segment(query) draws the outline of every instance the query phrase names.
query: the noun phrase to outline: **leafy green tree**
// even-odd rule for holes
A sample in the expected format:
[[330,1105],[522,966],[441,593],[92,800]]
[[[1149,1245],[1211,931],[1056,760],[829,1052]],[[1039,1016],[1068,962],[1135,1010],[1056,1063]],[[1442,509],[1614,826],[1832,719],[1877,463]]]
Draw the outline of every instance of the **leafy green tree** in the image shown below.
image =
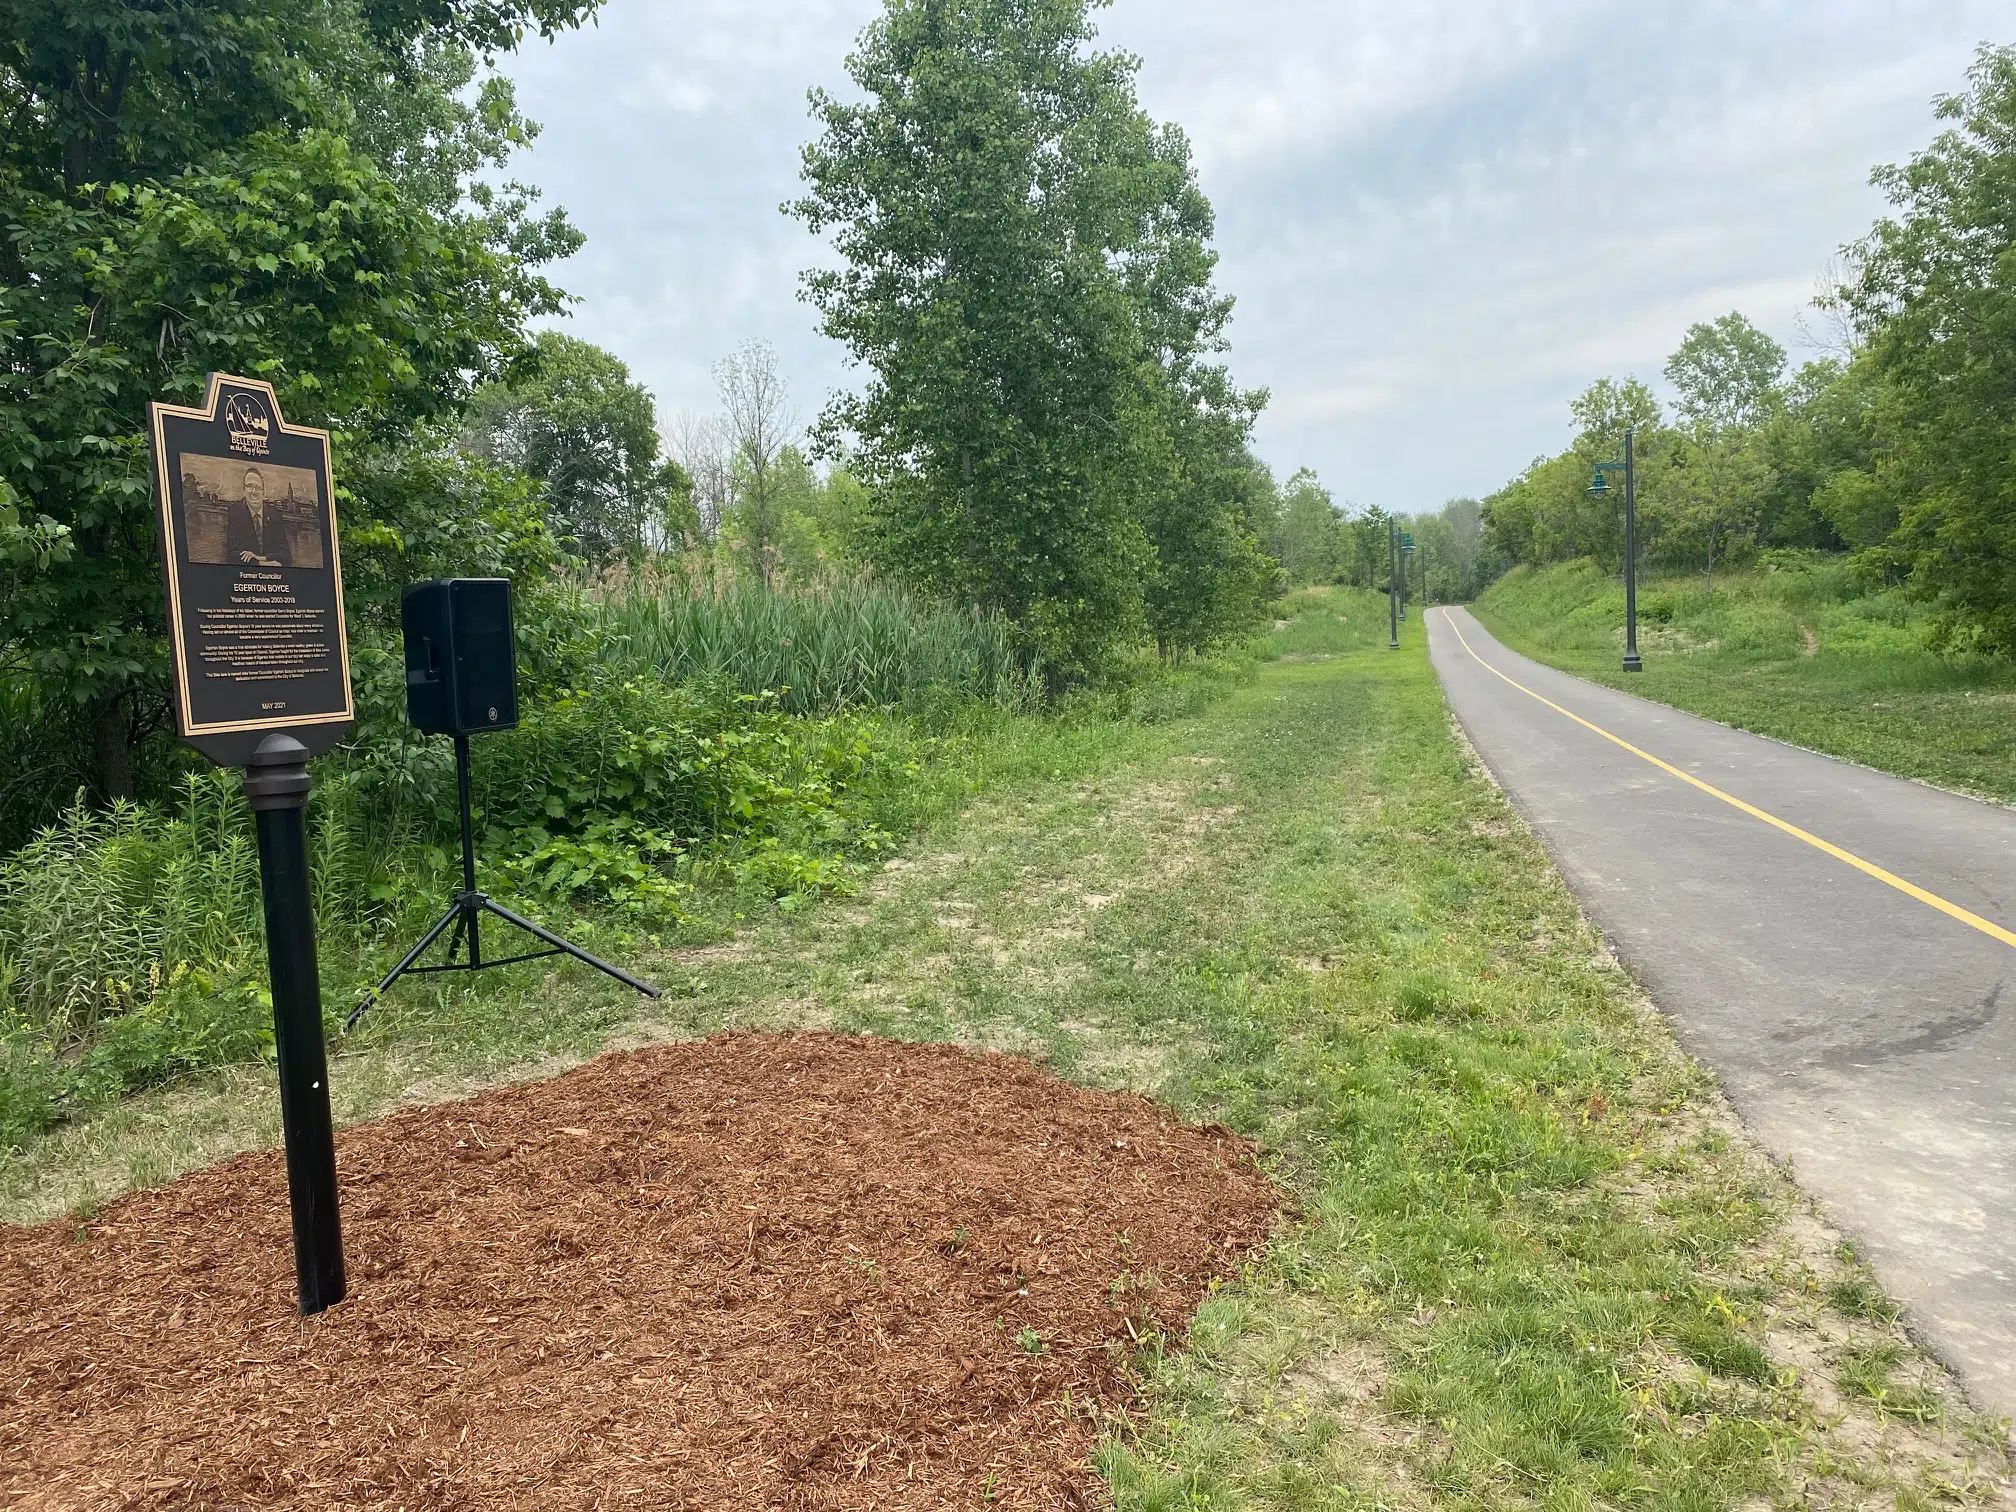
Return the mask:
[[1760,491],[1769,478],[1768,462],[1757,442],[1759,429],[1782,407],[1781,381],[1786,363],[1784,348],[1734,311],[1718,320],[1692,326],[1664,370],[1677,391],[1684,441],[1672,481],[1680,526],[1704,551],[1706,585],[1711,593],[1718,550],[1728,535],[1756,526]]
[[1486,556],[1482,537],[1483,511],[1479,500],[1460,498],[1448,501],[1440,511],[1414,516],[1408,527],[1415,535],[1418,548],[1412,571],[1415,590],[1422,604],[1461,602],[1475,596],[1486,584]]
[[1553,516],[1557,524],[1557,550],[1563,558],[1586,555],[1621,573],[1624,554],[1624,489],[1613,488],[1600,495],[1590,493],[1588,485],[1597,464],[1622,459],[1627,431],[1633,432],[1634,468],[1640,505],[1640,543],[1655,544],[1660,533],[1660,482],[1672,450],[1672,437],[1665,427],[1662,409],[1648,387],[1634,376],[1623,380],[1599,379],[1569,404],[1577,430],[1570,467],[1553,469],[1548,476]]
[[639,558],[697,533],[691,482],[677,463],[662,456],[654,400],[621,360],[589,342],[547,330],[536,338],[536,374],[509,385],[491,384],[478,392],[463,431],[468,445],[478,456],[519,470],[541,483],[548,529],[593,563]]
[[1331,495],[1311,469],[1299,469],[1282,488],[1274,552],[1291,584],[1300,585],[1332,581],[1338,573],[1340,553],[1340,515]]
[[1599,379],[1569,404],[1571,416],[1577,425],[1577,446],[1584,454],[1601,461],[1621,457],[1626,430],[1633,429],[1647,434],[1663,425],[1662,410],[1647,385],[1632,376],[1620,382],[1609,378]]
[[1782,408],[1764,426],[1758,437],[1769,475],[1759,502],[1761,542],[1772,546],[1829,550],[1876,546],[1888,537],[1898,521],[1891,485],[1876,475],[1883,449],[1878,436],[1885,401],[1881,381],[1867,357],[1859,354],[1849,363],[1829,358],[1806,363],[1786,386]]
[[784,574],[802,581],[851,576],[865,571],[870,565],[863,553],[862,529],[868,506],[866,490],[844,466],[835,466],[822,480],[799,447],[787,446],[778,459],[778,499],[781,522],[778,556]]
[[[1174,541],[1175,501],[1216,443],[1205,420],[1250,410],[1212,365],[1231,306],[1212,291],[1211,215],[1180,132],[1153,124],[1136,105],[1131,57],[1092,50],[1087,0],[890,0],[849,57],[860,100],[814,94],[822,135],[803,155],[808,194],[792,208],[816,232],[832,232],[845,266],[808,273],[805,287],[827,330],[870,371],[866,389],[829,407],[819,434],[829,450],[852,436],[851,464],[872,495],[870,533],[877,562],[918,584],[1006,614],[1053,679],[1086,674],[1149,627],[1145,585],[1156,579],[1155,536]],[[1199,509],[1232,507],[1215,487],[1187,495]],[[1237,533],[1184,527],[1185,539],[1233,544]],[[1170,584],[1195,577],[1172,563]]]
[[[209,370],[247,372],[271,379],[291,420],[328,425],[340,435],[339,465],[456,414],[477,380],[506,371],[522,352],[525,320],[560,303],[535,266],[579,243],[562,219],[532,214],[526,194],[470,179],[471,165],[492,166],[529,134],[501,81],[466,95],[475,55],[511,45],[526,27],[550,32],[579,22],[592,0],[0,0],[0,477],[74,546],[0,604],[0,648],[57,702],[79,711],[103,796],[133,792],[132,745],[166,720],[164,650],[142,423],[148,399],[196,400]],[[353,486],[339,500],[347,529],[400,536],[403,525]]]
[[1567,450],[1550,458],[1537,458],[1519,477],[1481,502],[1479,560],[1542,563],[1588,557],[1620,572],[1623,555],[1623,501],[1621,488],[1597,497],[1588,491],[1595,464],[1621,459],[1626,428],[1634,428],[1641,548],[1654,549],[1661,533],[1660,492],[1673,450],[1673,437],[1650,390],[1636,378],[1606,379],[1599,379],[1569,403],[1576,438]]
[[[1881,168],[1873,177],[1895,208],[1855,250],[1857,274],[1841,293],[1881,383],[1886,451],[1877,472],[1900,517],[1885,550],[1888,561],[1908,572],[1910,588],[1939,605],[1939,624],[1948,641],[2016,653],[2016,355],[2016,47],[1983,47],[1969,72],[1967,90],[1938,102],[1938,116],[1952,125],[1906,165]],[[1829,490],[1843,520],[1875,521],[1874,492],[1859,484]]]
[[1389,573],[1389,513],[1376,505],[1354,510],[1347,506],[1339,526],[1339,578],[1354,586],[1384,591]]
[[1692,325],[1664,369],[1678,393],[1678,410],[1688,427],[1709,433],[1743,434],[1756,430],[1781,406],[1784,397],[1781,385],[1787,358],[1783,347],[1736,311],[1715,320]]
[[1178,658],[1250,629],[1277,590],[1278,566],[1259,544],[1258,527],[1273,491],[1272,481],[1247,449],[1250,416],[1242,413],[1198,415],[1179,404],[1172,443],[1173,474],[1150,493],[1145,523],[1153,553],[1153,568],[1144,589],[1148,627],[1163,658]]

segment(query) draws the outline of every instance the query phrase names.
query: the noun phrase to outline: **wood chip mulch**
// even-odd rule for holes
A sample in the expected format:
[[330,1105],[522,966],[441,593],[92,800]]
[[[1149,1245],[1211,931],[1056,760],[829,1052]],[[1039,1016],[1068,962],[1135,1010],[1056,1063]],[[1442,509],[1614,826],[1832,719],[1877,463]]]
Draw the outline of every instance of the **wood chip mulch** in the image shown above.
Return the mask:
[[1087,1465],[1101,1411],[1128,1407],[1134,1342],[1156,1329],[1179,1335],[1211,1281],[1234,1273],[1268,1236],[1281,1200],[1245,1142],[1222,1129],[1185,1127],[1141,1097],[1079,1089],[1015,1058],[838,1035],[737,1035],[607,1057],[557,1079],[395,1115],[339,1136],[350,1298],[316,1320],[296,1316],[284,1169],[276,1152],[257,1153],[115,1203],[91,1220],[0,1231],[0,1508],[609,1508],[1078,1506],[1095,1494]]

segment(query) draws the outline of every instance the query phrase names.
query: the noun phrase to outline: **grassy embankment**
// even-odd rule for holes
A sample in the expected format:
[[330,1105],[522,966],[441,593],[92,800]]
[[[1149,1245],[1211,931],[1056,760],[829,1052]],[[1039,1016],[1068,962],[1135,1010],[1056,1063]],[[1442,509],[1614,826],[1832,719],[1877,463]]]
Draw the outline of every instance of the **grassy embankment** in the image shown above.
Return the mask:
[[[1131,1086],[1265,1140],[1300,1210],[1260,1265],[1208,1301],[1189,1340],[1152,1344],[1142,1357],[1149,1411],[1135,1430],[1115,1424],[1100,1462],[1122,1508],[1709,1507],[1743,1504],[1924,1507],[1992,1498],[2010,1470],[1997,1441],[1896,1331],[1888,1305],[1754,1152],[1582,918],[1539,848],[1453,736],[1413,621],[1403,653],[1384,651],[1384,615],[1368,595],[1304,593],[1253,675],[1206,684],[1153,720],[1003,716],[967,746],[925,831],[854,901],[719,921],[720,939],[641,962],[673,991],[651,1008],[578,974],[520,973],[483,999],[408,998],[339,1058],[332,1081],[346,1119],[504,1076],[534,1075],[618,1042],[698,1034],[733,1025],[820,1026],[1026,1050],[1082,1081]],[[28,1220],[274,1137],[268,1074],[250,1069],[147,1094],[32,1143],[4,1174],[6,1218]]]
[[1628,678],[1620,669],[1624,604],[1621,585],[1588,561],[1535,570],[1516,568],[1472,606],[1479,619],[1508,646],[1558,668],[1735,726],[1937,785],[2016,803],[2016,665],[1980,656],[1943,656],[1926,648],[1924,609],[1895,593],[1868,593],[1852,582],[1844,565],[1822,561],[1717,578],[1711,595],[1698,575],[1649,579],[1640,586],[1640,640],[1646,671]]

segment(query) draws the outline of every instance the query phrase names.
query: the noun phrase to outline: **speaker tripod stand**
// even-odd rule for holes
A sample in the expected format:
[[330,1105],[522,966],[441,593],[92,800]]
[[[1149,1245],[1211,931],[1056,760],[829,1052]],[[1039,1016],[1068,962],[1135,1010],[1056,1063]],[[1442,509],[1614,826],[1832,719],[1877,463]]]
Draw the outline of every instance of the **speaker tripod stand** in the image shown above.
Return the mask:
[[[346,1018],[344,1028],[349,1031],[402,976],[482,971],[527,961],[564,955],[581,962],[655,1000],[662,996],[660,990],[583,950],[554,933],[495,902],[476,887],[469,736],[461,734],[453,736],[456,756],[463,885],[448,910],[378,985],[366,994]],[[480,922],[487,913],[544,943],[548,948],[485,961],[482,956]],[[426,967],[416,964],[452,925],[445,963]],[[466,941],[467,959],[458,963],[454,958]]]

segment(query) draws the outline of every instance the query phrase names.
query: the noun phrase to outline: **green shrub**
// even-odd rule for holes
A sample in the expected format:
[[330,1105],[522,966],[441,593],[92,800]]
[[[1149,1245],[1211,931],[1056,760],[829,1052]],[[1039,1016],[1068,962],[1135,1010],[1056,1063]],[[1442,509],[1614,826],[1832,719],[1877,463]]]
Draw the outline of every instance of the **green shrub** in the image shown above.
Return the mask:
[[1638,606],[1640,620],[1646,623],[1663,626],[1671,624],[1675,618],[1679,602],[1678,596],[1671,592],[1654,592],[1640,595]]

